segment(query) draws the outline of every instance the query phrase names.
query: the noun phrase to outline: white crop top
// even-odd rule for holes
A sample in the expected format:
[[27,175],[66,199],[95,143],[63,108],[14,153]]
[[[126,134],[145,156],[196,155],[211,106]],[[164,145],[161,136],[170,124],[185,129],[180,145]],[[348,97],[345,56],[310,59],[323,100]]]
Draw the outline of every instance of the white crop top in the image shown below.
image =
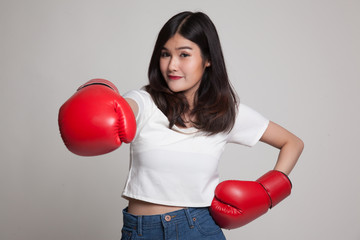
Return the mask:
[[206,207],[211,205],[215,188],[219,182],[218,163],[226,143],[235,143],[247,146],[253,146],[258,142],[268,125],[269,121],[258,113],[243,104],[239,104],[239,109],[235,125],[229,134],[224,133],[208,136],[195,128],[182,129],[175,126],[170,130],[168,119],[154,103],[149,93],[143,90],[134,90],[127,93],[122,97],[133,99],[138,105],[139,110],[136,117],[137,127],[136,135],[130,146],[130,170],[122,196],[158,204],[187,207]]

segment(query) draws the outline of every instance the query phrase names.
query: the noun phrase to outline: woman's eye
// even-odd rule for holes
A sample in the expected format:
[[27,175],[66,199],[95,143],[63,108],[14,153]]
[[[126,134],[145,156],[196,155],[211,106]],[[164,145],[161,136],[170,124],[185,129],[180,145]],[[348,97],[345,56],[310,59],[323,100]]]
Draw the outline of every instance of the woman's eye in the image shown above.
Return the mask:
[[167,52],[162,52],[161,55],[161,57],[168,57],[171,55]]
[[181,52],[180,57],[189,57],[190,55],[186,53],[182,53]]

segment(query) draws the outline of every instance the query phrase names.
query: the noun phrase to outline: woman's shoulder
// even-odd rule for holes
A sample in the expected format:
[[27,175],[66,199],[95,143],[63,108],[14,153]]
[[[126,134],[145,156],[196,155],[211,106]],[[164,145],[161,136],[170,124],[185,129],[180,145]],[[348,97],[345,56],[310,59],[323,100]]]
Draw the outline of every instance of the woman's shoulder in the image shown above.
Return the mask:
[[143,106],[149,105],[153,105],[154,103],[150,94],[143,88],[139,89],[130,90],[124,94],[123,95],[124,98],[129,98],[134,100],[139,105],[145,105]]
[[124,98],[129,98],[136,102],[139,112],[142,114],[149,115],[145,113],[149,113],[152,112],[155,108],[155,104],[150,94],[143,88],[139,89],[130,90],[124,94],[123,95]]
[[253,146],[257,142],[258,142],[263,133],[266,129],[269,123],[269,120],[261,114],[252,108],[245,104],[241,103],[238,106],[237,114],[234,126],[228,136],[228,142],[237,143],[248,146]]

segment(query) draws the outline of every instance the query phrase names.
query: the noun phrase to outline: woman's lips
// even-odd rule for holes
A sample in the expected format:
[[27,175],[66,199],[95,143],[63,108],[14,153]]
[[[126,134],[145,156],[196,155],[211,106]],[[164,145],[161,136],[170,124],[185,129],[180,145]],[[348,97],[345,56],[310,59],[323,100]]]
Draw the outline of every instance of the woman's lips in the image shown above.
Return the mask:
[[168,78],[171,80],[177,80],[182,78],[182,76],[180,76],[168,75]]

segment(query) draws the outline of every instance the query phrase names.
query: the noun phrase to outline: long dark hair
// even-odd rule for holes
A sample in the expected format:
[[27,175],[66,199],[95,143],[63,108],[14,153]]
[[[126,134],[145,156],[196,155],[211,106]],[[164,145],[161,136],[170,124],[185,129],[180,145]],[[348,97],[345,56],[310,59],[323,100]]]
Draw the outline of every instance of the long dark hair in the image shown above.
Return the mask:
[[[207,15],[201,12],[182,12],[172,17],[163,27],[160,31],[154,48],[148,71],[149,84],[145,88],[149,92],[158,108],[166,115],[169,121],[169,127],[171,128],[175,125],[182,127],[186,127],[184,120],[182,117],[184,112],[190,111],[190,115],[195,119],[192,123],[198,129],[206,132],[211,135],[217,133],[230,131],[234,125],[236,113],[237,97],[230,84],[227,73],[220,42],[215,26]],[[209,60],[210,66],[206,68],[202,78],[200,86],[195,97],[194,108],[190,110],[187,100],[182,92],[172,92],[168,87],[166,82],[161,73],[159,63],[162,49],[168,40],[177,33],[196,44],[200,47],[203,60]]]

